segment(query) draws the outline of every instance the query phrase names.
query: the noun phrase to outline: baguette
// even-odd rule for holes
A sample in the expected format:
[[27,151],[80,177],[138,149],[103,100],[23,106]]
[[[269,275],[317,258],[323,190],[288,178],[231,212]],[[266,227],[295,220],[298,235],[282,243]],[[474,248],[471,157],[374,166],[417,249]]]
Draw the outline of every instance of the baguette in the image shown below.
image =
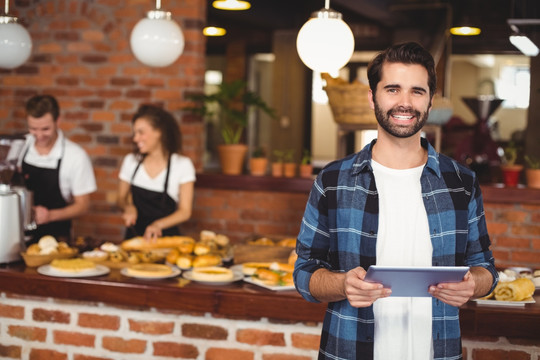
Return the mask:
[[158,238],[154,241],[147,241],[142,237],[137,237],[127,240],[123,241],[121,244],[122,249],[127,250],[148,250],[166,248],[175,248],[180,246],[186,243],[193,243],[194,239],[190,237],[182,236],[171,236],[169,237],[162,237]]

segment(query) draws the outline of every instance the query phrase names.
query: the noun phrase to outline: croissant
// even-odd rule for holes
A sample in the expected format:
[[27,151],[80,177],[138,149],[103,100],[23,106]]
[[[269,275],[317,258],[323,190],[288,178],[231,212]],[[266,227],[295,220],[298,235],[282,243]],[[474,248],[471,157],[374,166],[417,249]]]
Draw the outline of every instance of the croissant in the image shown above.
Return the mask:
[[521,301],[525,300],[529,298],[534,294],[535,290],[535,285],[530,279],[526,278],[520,278],[513,281],[507,282],[500,282],[496,287],[494,291],[495,295],[495,299],[501,301]]

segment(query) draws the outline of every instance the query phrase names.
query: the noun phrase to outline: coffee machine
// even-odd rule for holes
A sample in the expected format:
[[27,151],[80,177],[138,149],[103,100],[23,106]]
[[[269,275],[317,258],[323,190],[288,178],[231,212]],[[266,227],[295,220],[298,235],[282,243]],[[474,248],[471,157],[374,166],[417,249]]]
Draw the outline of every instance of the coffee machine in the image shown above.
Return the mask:
[[20,252],[26,250],[26,240],[25,233],[35,228],[35,223],[32,216],[33,194],[29,191],[21,184],[17,185],[13,182],[14,176],[17,172],[17,162],[23,150],[25,142],[24,137],[20,136],[0,135],[0,263],[8,263],[20,260]]

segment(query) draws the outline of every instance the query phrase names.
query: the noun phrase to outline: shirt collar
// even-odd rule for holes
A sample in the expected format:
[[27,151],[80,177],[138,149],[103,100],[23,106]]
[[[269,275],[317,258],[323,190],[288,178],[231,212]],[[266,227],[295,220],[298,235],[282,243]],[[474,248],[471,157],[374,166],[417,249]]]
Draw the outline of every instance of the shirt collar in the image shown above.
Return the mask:
[[[373,169],[371,165],[372,154],[372,150],[375,143],[376,143],[377,139],[373,139],[370,144],[368,144],[358,153],[353,165],[353,170],[352,174],[355,175],[359,174],[360,172],[367,171],[373,172]],[[439,177],[441,177],[440,165],[439,160],[439,155],[433,147],[425,138],[421,138],[421,146],[428,150],[428,157],[427,162],[425,167],[429,169]]]
[[[62,131],[63,130],[57,129],[57,138],[54,144],[49,153],[44,156],[51,158],[58,158],[62,157],[63,150],[62,152],[62,146],[64,142],[64,135]],[[30,134],[28,135],[29,143],[29,151],[30,151],[34,154],[39,155],[36,150],[34,145],[35,143],[35,137]]]

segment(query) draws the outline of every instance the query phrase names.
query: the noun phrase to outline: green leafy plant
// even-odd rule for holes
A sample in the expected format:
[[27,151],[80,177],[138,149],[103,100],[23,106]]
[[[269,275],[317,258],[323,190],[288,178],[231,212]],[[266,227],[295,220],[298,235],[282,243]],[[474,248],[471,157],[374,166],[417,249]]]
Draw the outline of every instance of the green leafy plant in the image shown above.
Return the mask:
[[284,160],[285,152],[281,150],[274,150],[273,152],[274,162],[278,163],[282,163]]
[[515,165],[518,158],[518,154],[520,149],[513,141],[510,141],[504,148],[504,155],[503,160],[504,164],[510,166]]
[[284,151],[283,161],[289,163],[294,162],[294,156],[295,150],[293,149],[288,149]]
[[263,147],[257,147],[253,150],[252,154],[252,158],[262,158],[266,157],[266,153]]
[[[217,115],[221,126],[221,134],[225,144],[239,144],[244,130],[247,125],[247,108],[254,107],[264,112],[273,118],[276,118],[275,110],[267,105],[265,101],[257,94],[251,91],[247,90],[245,81],[241,80],[237,80],[232,82],[225,82],[219,85],[217,92],[210,94],[190,94],[185,97],[195,103],[195,105],[184,109],[202,117]],[[209,109],[211,104],[218,104],[217,110],[213,111]]]
[[310,151],[308,149],[304,149],[303,151],[303,155],[301,160],[301,164],[304,165],[311,164],[311,158]]
[[525,155],[524,158],[527,164],[528,168],[533,169],[540,169],[540,159],[534,156]]

